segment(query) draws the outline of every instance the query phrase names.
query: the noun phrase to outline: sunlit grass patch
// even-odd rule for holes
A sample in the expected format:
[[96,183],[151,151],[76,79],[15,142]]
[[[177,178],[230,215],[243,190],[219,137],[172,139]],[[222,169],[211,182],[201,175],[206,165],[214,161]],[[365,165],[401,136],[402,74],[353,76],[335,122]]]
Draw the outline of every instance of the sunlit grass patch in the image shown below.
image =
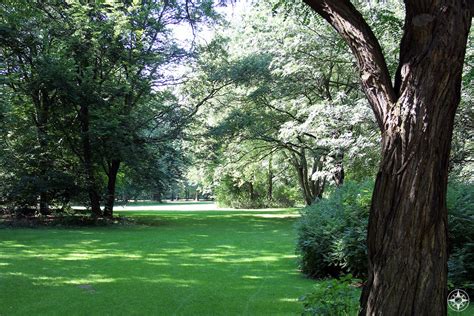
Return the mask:
[[121,314],[158,315],[294,315],[302,312],[298,298],[312,289],[314,281],[306,279],[298,272],[294,247],[293,215],[298,214],[297,210],[242,211],[157,212],[121,212],[120,215],[134,218],[136,225],[121,227],[97,227],[74,229],[67,228],[15,229],[0,229],[0,315],[83,315]]

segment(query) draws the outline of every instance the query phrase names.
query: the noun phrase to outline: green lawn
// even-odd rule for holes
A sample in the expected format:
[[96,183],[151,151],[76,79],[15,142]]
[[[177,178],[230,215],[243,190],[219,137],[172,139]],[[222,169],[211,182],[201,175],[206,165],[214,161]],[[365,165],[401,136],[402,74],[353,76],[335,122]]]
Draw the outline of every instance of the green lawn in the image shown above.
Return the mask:
[[[157,212],[121,212],[127,216],[133,216],[139,224],[135,226],[54,229],[50,228],[26,229],[0,229],[0,315],[244,315],[298,315],[301,311],[301,303],[297,302],[298,297],[324,284],[306,279],[297,271],[294,250],[295,235],[293,225],[297,210],[262,211]],[[474,315],[472,305],[467,311],[450,315]]]
[[293,228],[294,218],[286,216],[296,214],[295,210],[272,212],[218,212],[126,212],[122,213],[136,218],[138,222],[146,225],[120,227],[12,229],[0,229],[0,315],[152,315],[274,315],[299,314],[302,308],[297,298],[311,290],[316,282],[304,278],[297,270],[294,248],[295,234]]

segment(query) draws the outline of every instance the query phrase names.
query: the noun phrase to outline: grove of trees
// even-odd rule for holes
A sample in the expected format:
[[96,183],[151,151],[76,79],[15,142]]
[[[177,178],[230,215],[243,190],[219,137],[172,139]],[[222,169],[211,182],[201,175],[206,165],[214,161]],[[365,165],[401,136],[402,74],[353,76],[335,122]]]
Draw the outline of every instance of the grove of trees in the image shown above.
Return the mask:
[[86,203],[95,217],[112,216],[117,184],[162,192],[180,177],[185,159],[182,144],[182,131],[197,105],[182,104],[171,88],[180,77],[173,76],[173,67],[192,58],[192,50],[183,48],[173,37],[171,26],[181,23],[197,24],[212,19],[214,14],[211,0],[193,4],[182,1],[159,2],[151,1],[96,1],[39,1],[32,4],[28,1],[10,1],[0,5],[1,19],[0,39],[2,80],[1,105],[2,132],[1,143],[1,197],[10,207],[25,210],[38,205],[38,213],[44,215],[51,213],[51,206],[68,205],[71,201]]

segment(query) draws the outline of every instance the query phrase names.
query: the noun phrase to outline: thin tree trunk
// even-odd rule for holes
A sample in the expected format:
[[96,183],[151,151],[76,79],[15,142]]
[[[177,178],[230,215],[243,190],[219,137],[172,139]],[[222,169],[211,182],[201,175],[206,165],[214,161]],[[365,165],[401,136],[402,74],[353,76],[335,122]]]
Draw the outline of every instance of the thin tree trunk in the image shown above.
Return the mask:
[[300,156],[299,162],[297,157],[293,155],[293,165],[297,171],[298,179],[303,195],[306,205],[311,205],[317,198],[321,198],[324,191],[326,182],[326,178],[322,179],[314,180],[312,178],[313,172],[317,171],[317,167],[318,163],[322,164],[315,159],[312,168],[311,173],[308,172],[308,166],[306,157],[304,151],[302,151]]
[[252,182],[248,182],[249,192],[249,197],[251,201],[254,201],[255,200],[255,196],[254,187]]
[[311,180],[312,186],[312,191],[311,196],[312,194],[312,200],[314,201],[316,198],[321,199],[324,192],[325,187],[326,183],[326,176],[325,176],[321,179],[316,180]]
[[311,192],[310,192],[303,168],[299,165],[297,165],[293,167],[295,167],[297,172],[299,185],[306,205],[311,205],[313,201]]
[[344,154],[340,154],[335,157],[337,161],[334,174],[333,175],[333,179],[337,187],[338,187],[342,186],[344,182],[345,172],[344,168],[343,161]]
[[92,155],[92,150],[90,141],[89,128],[89,110],[87,105],[83,105],[80,109],[80,113],[79,117],[81,122],[81,131],[83,155],[83,159],[86,179],[86,187],[89,197],[91,208],[92,215],[95,217],[100,217],[102,213],[100,206],[100,195],[97,191],[96,186],[96,182],[93,168]]
[[157,191],[159,192],[154,192],[156,193],[152,194],[152,200],[157,201],[161,203],[162,201],[162,197],[160,196],[162,196],[161,192]]
[[121,162],[115,159],[111,161],[110,167],[108,171],[108,175],[107,192],[104,210],[104,216],[109,217],[113,217],[113,210],[115,199],[116,181]]
[[39,213],[42,215],[46,215],[50,213],[50,198],[48,191],[49,182],[47,178],[48,171],[52,165],[52,164],[49,152],[49,141],[48,128],[50,101],[47,92],[40,89],[34,92],[32,97],[35,108],[35,114],[34,119],[36,127],[38,142],[41,153],[39,160],[39,167],[40,175],[45,184],[43,186],[43,190],[39,195]]
[[270,201],[272,201],[273,197],[273,178],[274,176],[272,166],[272,159],[271,155],[269,161],[268,178],[268,182],[267,199]]
[[315,191],[310,187],[314,184],[312,180],[308,178],[307,166],[305,164],[304,166],[302,162],[301,163],[293,164],[293,165],[297,172],[298,180],[305,204],[308,206],[312,204],[316,197],[313,193]]
[[301,149],[299,156],[293,155],[295,161],[294,166],[296,167],[299,181],[300,185],[306,205],[311,205],[314,200],[313,192],[311,188],[311,179],[308,179],[308,167],[307,163],[305,150]]
[[323,170],[323,166],[324,162],[320,157],[319,159],[313,158],[313,163],[312,167],[311,174],[308,174],[308,181],[310,184],[311,191],[312,201],[316,200],[316,198],[321,199],[324,192],[325,187],[326,183],[326,177],[325,175],[322,179],[318,178],[317,180],[313,180],[312,177],[315,172]]

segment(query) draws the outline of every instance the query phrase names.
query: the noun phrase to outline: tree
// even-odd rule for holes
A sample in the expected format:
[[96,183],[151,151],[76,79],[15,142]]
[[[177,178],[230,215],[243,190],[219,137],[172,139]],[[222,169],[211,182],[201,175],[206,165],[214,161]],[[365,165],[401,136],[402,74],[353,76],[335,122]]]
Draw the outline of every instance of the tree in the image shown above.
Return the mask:
[[[353,61],[343,43],[329,26],[312,16],[304,20],[296,14],[281,15],[272,13],[273,5],[265,1],[254,5],[241,21],[228,26],[208,47],[215,50],[215,46],[222,45],[223,55],[204,51],[201,55],[201,71],[209,74],[200,81],[207,82],[213,79],[232,81],[223,96],[216,97],[211,103],[216,115],[206,112],[205,122],[210,114],[214,118],[209,133],[223,148],[223,164],[234,167],[237,172],[246,170],[245,165],[265,159],[276,153],[285,156],[287,168],[293,170],[304,201],[309,205],[322,196],[329,183],[340,185],[344,182],[345,169],[350,171],[355,156],[359,154],[365,155],[374,144],[376,124],[370,116],[370,110],[357,83]],[[329,40],[326,44],[315,42],[313,36]],[[228,158],[224,157],[226,152],[231,153]],[[247,143],[243,147],[238,143]]]
[[[4,114],[10,130],[2,140],[9,165],[7,176],[11,180],[10,194],[16,205],[24,208],[37,204],[33,201],[39,200],[39,214],[48,214],[50,204],[61,190],[65,193],[71,186],[72,182],[66,185],[68,164],[65,158],[70,158],[70,153],[64,153],[55,144],[62,143],[62,138],[53,128],[55,118],[61,118],[60,112],[62,111],[60,104],[61,92],[67,89],[67,83],[71,77],[69,60],[60,58],[64,55],[64,48],[55,44],[54,37],[65,32],[52,22],[47,28],[48,20],[36,6],[31,6],[24,1],[12,1],[7,5],[0,6],[0,45],[2,80],[2,92],[10,109]],[[33,125],[36,136],[30,133]],[[8,155],[8,148],[12,149]]]
[[[5,112],[12,132],[24,120],[36,128],[36,140],[30,133],[12,145],[8,138],[11,132],[2,133],[1,142],[12,148],[27,150],[34,147],[32,159],[23,160],[28,166],[26,176],[35,181],[28,199],[33,206],[38,199],[40,213],[47,213],[55,193],[54,182],[65,169],[78,178],[81,187],[87,194],[93,216],[112,216],[115,197],[115,189],[120,168],[128,167],[127,172],[143,173],[137,168],[149,168],[144,164],[137,163],[139,153],[145,153],[147,163],[159,156],[179,152],[172,144],[179,146],[180,132],[194,110],[179,104],[168,86],[176,84],[176,78],[169,69],[192,55],[177,45],[171,27],[184,21],[194,27],[201,22],[208,22],[216,17],[212,1],[112,1],[86,2],[77,0],[54,2],[36,2],[31,4],[23,0],[13,0],[0,6],[0,35],[1,71],[5,76],[0,93],[14,110]],[[62,163],[64,156],[70,163],[66,169]],[[170,168],[153,168],[161,174]],[[181,167],[179,155],[175,155],[177,166]],[[105,206],[103,213],[100,204],[104,202]],[[13,184],[15,176],[9,176]],[[14,161],[20,160],[16,154]]]
[[368,247],[369,275],[361,297],[361,315],[445,315],[447,311],[447,218],[446,197],[449,157],[455,112],[459,104],[463,61],[474,8],[474,2],[465,0],[455,1],[421,1],[405,0],[405,21],[400,47],[399,63],[393,85],[381,46],[365,19],[349,0],[304,0],[306,4],[330,23],[345,40],[357,60],[362,86],[375,115],[382,134],[382,158],[374,189],[368,228]]

